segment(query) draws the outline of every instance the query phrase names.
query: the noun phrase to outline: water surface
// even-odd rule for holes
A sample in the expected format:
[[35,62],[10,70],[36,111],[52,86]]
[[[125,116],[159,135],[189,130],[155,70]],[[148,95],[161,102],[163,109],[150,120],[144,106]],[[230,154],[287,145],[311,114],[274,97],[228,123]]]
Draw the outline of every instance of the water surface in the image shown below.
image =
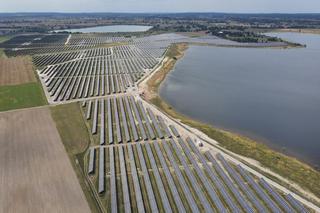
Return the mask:
[[56,32],[62,31],[73,32],[73,33],[77,32],[84,33],[106,33],[125,32],[144,32],[152,28],[151,26],[135,25],[111,25],[107,26],[103,26],[84,28],[74,29],[70,29],[60,30]]
[[176,64],[175,70],[170,73],[160,89],[160,95],[178,111],[195,119],[226,129],[234,131],[266,143],[271,147],[304,160],[313,165],[320,165],[320,35],[292,33],[273,34],[292,41],[307,44],[307,48],[289,49],[261,49],[239,48],[224,48],[191,46],[186,53],[185,57]]

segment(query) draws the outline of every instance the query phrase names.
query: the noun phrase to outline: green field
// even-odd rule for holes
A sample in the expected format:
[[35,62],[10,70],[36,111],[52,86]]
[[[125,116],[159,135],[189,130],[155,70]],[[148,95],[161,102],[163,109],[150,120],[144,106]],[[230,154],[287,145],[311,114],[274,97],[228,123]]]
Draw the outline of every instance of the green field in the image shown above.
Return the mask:
[[0,36],[0,43],[2,43],[10,39],[12,37],[8,36]]
[[28,83],[19,85],[1,86],[0,87],[0,111],[4,111],[16,109],[32,107],[39,106],[47,104],[47,102],[41,87],[39,83],[37,82],[31,82],[33,83]]
[[[2,43],[10,39],[12,37],[8,36],[0,36],[0,43]],[[2,48],[0,48],[0,58],[6,56],[4,52],[4,49]]]
[[5,49],[0,48],[0,59],[2,57],[6,57],[4,50]]
[[91,189],[90,190],[90,185],[86,177],[83,169],[84,167],[84,158],[85,152],[88,147],[90,143],[90,138],[88,130],[82,117],[80,107],[78,103],[72,103],[68,104],[60,105],[50,107],[52,116],[56,124],[56,126],[72,165],[85,195],[92,212],[100,212],[97,202],[95,201],[95,197]]
[[52,116],[55,121],[62,140],[65,145],[67,152],[71,154],[77,154],[81,153],[86,150],[87,147],[90,140],[87,129],[83,121],[81,114],[80,108],[78,103],[70,103],[72,104],[67,104],[55,106],[51,107],[51,112]]

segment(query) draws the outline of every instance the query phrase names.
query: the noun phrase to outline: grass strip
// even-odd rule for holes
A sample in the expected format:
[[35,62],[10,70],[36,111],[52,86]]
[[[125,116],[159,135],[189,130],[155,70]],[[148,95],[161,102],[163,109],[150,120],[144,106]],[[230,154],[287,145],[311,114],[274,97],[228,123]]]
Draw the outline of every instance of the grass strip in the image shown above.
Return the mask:
[[43,92],[41,86],[38,82],[33,82],[31,83],[22,84],[18,85],[14,85],[0,86],[0,111],[4,111],[16,109],[26,108],[45,105],[47,104],[47,102]]
[[59,105],[50,107],[52,116],[56,124],[59,133],[71,163],[78,178],[80,184],[86,197],[87,201],[92,212],[100,212],[99,208],[94,195],[92,191],[89,183],[85,176],[84,167],[84,158],[85,152],[89,145],[90,140],[88,131],[82,118],[80,107],[78,103],[69,103],[71,104]]

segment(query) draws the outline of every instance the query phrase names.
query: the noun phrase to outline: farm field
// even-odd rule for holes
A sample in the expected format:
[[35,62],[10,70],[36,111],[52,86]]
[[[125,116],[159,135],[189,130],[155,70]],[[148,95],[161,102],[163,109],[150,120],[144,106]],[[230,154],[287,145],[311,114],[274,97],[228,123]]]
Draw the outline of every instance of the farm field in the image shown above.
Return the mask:
[[31,107],[43,105],[47,103],[43,92],[40,84],[37,80],[34,71],[32,61],[30,57],[26,56],[27,57],[0,58],[0,111]]
[[0,113],[0,143],[1,147],[0,154],[0,168],[1,179],[0,186],[1,190],[0,199],[0,212],[85,212],[91,212],[78,182],[62,143],[48,108],[38,108],[14,112]]
[[36,79],[34,73],[32,61],[30,57],[15,57],[13,58],[0,58],[0,86],[9,85],[14,85],[32,82],[36,82]]
[[36,82],[32,83],[29,83],[18,85],[0,86],[0,111],[5,111],[15,109],[25,108],[39,106],[44,105],[46,104],[46,100],[44,95],[40,84]]
[[0,49],[0,58],[5,58],[6,56],[3,49],[1,47]]

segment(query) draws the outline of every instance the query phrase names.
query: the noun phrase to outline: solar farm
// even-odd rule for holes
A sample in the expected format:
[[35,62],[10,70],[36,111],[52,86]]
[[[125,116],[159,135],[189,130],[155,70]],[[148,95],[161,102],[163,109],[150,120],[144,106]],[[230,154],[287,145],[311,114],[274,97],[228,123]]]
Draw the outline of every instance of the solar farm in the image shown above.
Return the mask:
[[52,34],[19,36],[5,43],[6,54],[10,56],[25,55],[32,55],[33,62],[49,103],[55,105],[78,102],[80,108],[91,139],[90,144],[84,155],[83,170],[90,184],[90,189],[97,199],[96,201],[103,212],[277,212],[313,212],[298,200],[302,198],[293,193],[282,190],[267,177],[258,176],[250,171],[247,166],[220,149],[208,144],[177,121],[172,119],[144,100],[139,91],[139,84],[150,76],[160,67],[171,44],[186,42],[192,43],[196,42],[218,44],[225,42],[215,37],[191,38],[176,34],[168,34],[145,36],[118,36],[102,33],[98,34]]
[[108,212],[130,212],[134,210],[141,212],[282,212],[309,212],[306,208],[293,198],[297,206],[292,205],[287,197],[292,195],[282,194],[268,184],[264,179],[253,176],[243,169],[242,165],[236,165],[227,161],[221,153],[216,153],[209,150],[202,152],[194,141],[189,137],[182,136],[174,125],[170,123],[147,106],[144,106],[140,100],[136,101],[133,96],[124,96],[120,97],[99,100],[81,103],[84,110],[83,116],[87,119],[92,129],[92,133],[97,140],[91,147],[87,154],[87,174],[95,185],[95,189],[100,196],[101,202]]

